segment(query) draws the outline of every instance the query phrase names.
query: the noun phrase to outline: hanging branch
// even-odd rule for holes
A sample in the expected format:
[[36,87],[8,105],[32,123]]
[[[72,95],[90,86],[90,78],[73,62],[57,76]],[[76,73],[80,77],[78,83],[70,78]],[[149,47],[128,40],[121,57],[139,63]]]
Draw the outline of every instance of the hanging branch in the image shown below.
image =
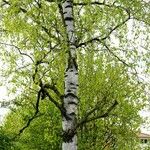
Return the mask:
[[76,3],[78,2],[75,3],[74,1],[73,5],[76,6],[81,6],[94,5],[107,5],[103,2],[98,2],[94,1],[96,2],[90,2],[86,3],[84,2],[80,2]]
[[74,2],[73,5],[76,6],[84,6],[91,5],[104,6],[111,8],[115,8],[125,10],[127,13],[128,9],[120,5],[115,5],[116,2],[114,2],[111,4],[107,4],[105,1],[105,0],[102,2],[96,2],[98,1],[92,2],[87,2],[89,3],[83,2]]
[[56,101],[55,100],[49,93],[45,88],[44,91],[46,95],[53,104],[62,112],[62,105],[60,104]]
[[131,73],[136,76],[138,80],[137,80],[140,85],[141,81],[139,80],[143,79],[138,76],[138,70],[137,72],[136,68],[134,68],[129,64],[125,62],[126,61],[122,59],[118,56],[111,50],[110,49],[106,44],[107,43],[103,43],[103,44],[108,51],[116,58],[119,60],[117,61],[119,61],[126,66],[131,68],[133,71]]
[[[87,120],[89,116],[95,112],[95,111],[99,109],[100,105],[100,104],[102,101],[106,101],[106,97],[104,96],[102,100],[96,103],[96,105],[89,111],[85,114],[84,113],[84,118],[80,120],[82,120],[82,121],[78,121],[80,122],[84,121],[83,120]],[[100,107],[103,108],[105,104],[106,103],[102,103],[104,104]],[[80,124],[81,123],[79,123],[79,124]]]

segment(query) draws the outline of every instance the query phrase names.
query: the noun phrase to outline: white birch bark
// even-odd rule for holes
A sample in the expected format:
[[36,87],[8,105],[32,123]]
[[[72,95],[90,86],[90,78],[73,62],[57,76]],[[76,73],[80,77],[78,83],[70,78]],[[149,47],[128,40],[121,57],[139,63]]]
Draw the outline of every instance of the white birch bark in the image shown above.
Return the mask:
[[65,0],[62,5],[63,16],[67,34],[69,47],[68,48],[68,63],[66,67],[65,78],[65,94],[63,103],[63,107],[65,112],[62,116],[63,137],[62,150],[77,150],[77,137],[75,129],[76,127],[76,123],[78,100],[77,96],[78,78],[78,70],[76,60],[76,54],[75,37],[74,20],[73,13],[73,9],[72,0]]

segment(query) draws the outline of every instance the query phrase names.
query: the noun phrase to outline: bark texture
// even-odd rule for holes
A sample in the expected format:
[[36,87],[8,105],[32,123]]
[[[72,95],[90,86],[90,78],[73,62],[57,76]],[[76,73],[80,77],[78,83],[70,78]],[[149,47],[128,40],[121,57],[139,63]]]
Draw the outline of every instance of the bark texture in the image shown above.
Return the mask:
[[62,3],[62,9],[64,22],[68,39],[68,62],[66,67],[65,76],[65,94],[63,104],[64,112],[65,112],[62,116],[63,137],[62,150],[77,150],[77,138],[76,133],[77,115],[78,97],[77,97],[78,77],[78,69],[76,59],[76,55],[75,36],[74,20],[73,13],[73,1],[71,0],[67,0]]

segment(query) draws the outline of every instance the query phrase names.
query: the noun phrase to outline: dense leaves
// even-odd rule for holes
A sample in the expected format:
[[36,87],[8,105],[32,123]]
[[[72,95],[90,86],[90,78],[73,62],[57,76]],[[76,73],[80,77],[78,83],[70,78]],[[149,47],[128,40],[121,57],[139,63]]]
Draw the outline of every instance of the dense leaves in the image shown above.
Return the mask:
[[[145,106],[147,98],[145,94],[145,86],[146,88],[145,77],[149,71],[149,40],[150,6],[148,2],[140,0],[127,1],[123,0],[111,1],[93,1],[89,0],[79,1],[77,0],[73,2],[74,8],[74,17],[77,39],[76,47],[77,49],[77,57],[79,72],[79,90],[78,94],[79,100],[77,132],[78,136],[78,150],[88,149],[92,150],[107,149],[105,148],[122,150],[137,149],[137,135],[142,121],[138,112]],[[3,82],[7,84],[10,93],[9,97],[13,97],[11,108],[11,112],[7,117],[3,126],[4,133],[1,134],[2,141],[5,149],[26,150],[30,149],[35,150],[45,150],[49,149],[53,150],[60,149],[62,140],[61,114],[57,106],[62,106],[62,99],[64,95],[64,76],[67,54],[67,37],[63,22],[60,5],[62,1],[36,0],[27,0],[23,1],[15,0],[4,1],[1,2],[1,19],[0,26],[2,33],[0,44],[1,49],[0,53],[3,66],[1,69],[1,76],[5,77]],[[43,86],[47,90],[49,96],[42,91]],[[41,98],[38,97],[40,92]]]

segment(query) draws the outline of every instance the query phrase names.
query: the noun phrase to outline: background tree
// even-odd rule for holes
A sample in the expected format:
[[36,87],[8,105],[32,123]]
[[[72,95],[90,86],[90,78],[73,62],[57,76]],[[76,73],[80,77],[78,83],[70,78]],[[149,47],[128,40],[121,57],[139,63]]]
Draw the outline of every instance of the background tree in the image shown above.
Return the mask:
[[[149,54],[147,50],[149,47],[149,35],[147,34],[149,30],[149,2],[135,0],[128,3],[123,0],[115,1],[100,1],[96,2],[87,0],[83,2],[77,1],[30,1],[21,2],[17,0],[7,1],[2,0],[1,7],[2,20],[1,22],[2,30],[6,34],[2,34],[1,46],[4,50],[0,52],[5,63],[2,69],[3,74],[9,83],[9,89],[10,93],[16,93],[14,100],[13,108],[15,108],[14,104],[27,110],[22,113],[18,111],[20,110],[17,106],[16,111],[20,119],[18,128],[14,129],[13,134],[20,135],[25,131],[31,128],[33,122],[40,118],[49,110],[58,115],[58,118],[54,115],[53,119],[61,122],[61,115],[63,122],[63,135],[61,140],[63,141],[62,149],[77,149],[76,142],[76,135],[78,130],[79,145],[79,149],[91,148],[92,149],[104,148],[107,146],[120,149],[121,138],[125,139],[137,131],[139,120],[137,112],[143,107],[144,103],[141,99],[144,97],[142,80],[137,79],[138,76],[136,71],[139,67],[141,61],[144,66],[143,72],[148,72]],[[48,139],[49,147],[59,148],[56,139],[53,147]],[[120,134],[119,129],[129,130],[127,135]],[[57,129],[61,129],[60,124],[50,135],[56,136]],[[78,69],[79,71],[79,84],[77,82]],[[78,117],[76,109],[78,105],[79,100]],[[77,89],[79,85],[79,93],[77,97]],[[97,131],[101,132],[97,135],[93,134]],[[51,105],[44,101],[49,100]],[[47,104],[42,107],[42,102]],[[128,149],[128,144],[124,149]],[[6,123],[8,126],[12,123]],[[5,71],[5,67],[9,68]],[[64,73],[66,71],[65,80]],[[132,29],[128,28],[132,26]]]

